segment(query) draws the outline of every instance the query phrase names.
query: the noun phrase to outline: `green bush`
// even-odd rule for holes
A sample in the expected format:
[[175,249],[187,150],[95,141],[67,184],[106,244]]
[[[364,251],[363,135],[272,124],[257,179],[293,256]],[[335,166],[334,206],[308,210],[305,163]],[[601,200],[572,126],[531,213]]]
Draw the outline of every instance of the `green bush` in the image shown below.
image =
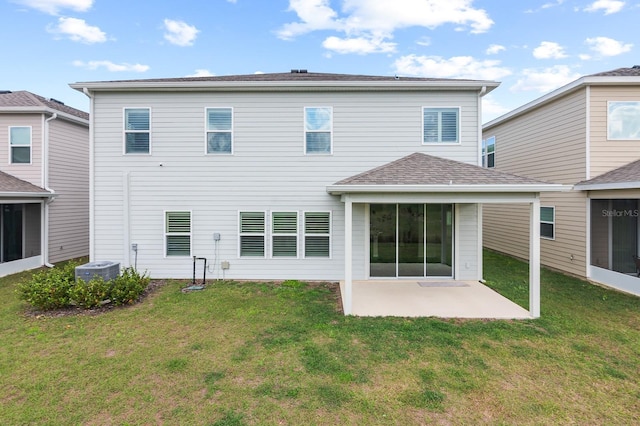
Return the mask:
[[17,290],[20,298],[35,307],[44,310],[51,310],[74,306],[88,309],[107,304],[120,305],[134,303],[144,292],[150,281],[148,276],[139,273],[131,267],[124,268],[119,276],[112,280],[104,281],[102,277],[96,277],[88,281],[81,279],[75,280],[75,268],[79,264],[70,262],[61,267],[55,267],[49,270],[35,273],[30,280],[19,284]]

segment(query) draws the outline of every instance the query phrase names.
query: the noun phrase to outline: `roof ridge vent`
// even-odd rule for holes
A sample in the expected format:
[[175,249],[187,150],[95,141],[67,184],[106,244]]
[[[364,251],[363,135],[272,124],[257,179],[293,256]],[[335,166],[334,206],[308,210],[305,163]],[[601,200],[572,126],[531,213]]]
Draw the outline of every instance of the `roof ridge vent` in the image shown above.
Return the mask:
[[631,67],[633,68],[631,69],[640,69],[640,65],[635,65]]
[[61,101],[54,98],[49,98],[49,101],[57,103],[61,105],[65,105],[64,102]]
[[308,73],[307,69],[291,69],[291,73],[294,74],[304,74]]
[[13,91],[7,90],[0,90],[0,94],[11,94],[12,92]]

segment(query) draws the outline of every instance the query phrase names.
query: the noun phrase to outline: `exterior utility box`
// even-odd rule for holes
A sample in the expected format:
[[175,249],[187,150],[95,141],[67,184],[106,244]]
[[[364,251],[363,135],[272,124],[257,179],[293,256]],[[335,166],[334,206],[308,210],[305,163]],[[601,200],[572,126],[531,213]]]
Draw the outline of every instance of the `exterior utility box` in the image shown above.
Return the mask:
[[121,264],[109,261],[99,261],[95,262],[90,262],[79,266],[75,268],[75,276],[76,280],[80,278],[87,282],[96,276],[102,277],[104,281],[108,281],[114,279],[119,275],[120,269],[120,265]]

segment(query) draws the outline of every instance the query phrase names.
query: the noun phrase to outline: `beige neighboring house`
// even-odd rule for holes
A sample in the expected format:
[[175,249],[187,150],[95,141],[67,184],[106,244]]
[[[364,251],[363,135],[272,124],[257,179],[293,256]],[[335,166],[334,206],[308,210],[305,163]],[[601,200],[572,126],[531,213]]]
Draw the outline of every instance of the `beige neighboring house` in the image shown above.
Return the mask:
[[[484,166],[550,182],[573,185],[570,192],[540,194],[541,264],[640,296],[640,279],[635,258],[640,252],[640,138],[640,65],[586,76],[485,124],[483,128],[483,152]],[[528,209],[512,205],[484,206],[484,246],[526,259],[528,255]]]
[[1,91],[0,96],[0,146],[5,148],[0,150],[0,276],[6,275],[69,259],[88,255],[89,249],[89,114],[68,106],[54,99],[45,98],[26,91]]

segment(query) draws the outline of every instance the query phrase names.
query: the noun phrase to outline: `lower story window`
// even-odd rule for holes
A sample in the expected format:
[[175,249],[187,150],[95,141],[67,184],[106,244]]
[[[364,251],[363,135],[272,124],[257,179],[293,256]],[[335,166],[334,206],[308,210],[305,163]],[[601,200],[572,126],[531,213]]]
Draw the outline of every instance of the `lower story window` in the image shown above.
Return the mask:
[[330,212],[304,212],[304,227],[305,257],[331,257],[331,217]]
[[555,238],[555,207],[540,207],[540,236],[544,238],[551,239]]
[[239,215],[240,247],[239,249],[241,257],[265,257],[265,212],[240,212]]
[[165,256],[191,256],[191,212],[187,211],[167,211],[165,214]]
[[298,237],[298,216],[297,212],[272,212],[272,257],[297,257],[298,255],[297,247]]

